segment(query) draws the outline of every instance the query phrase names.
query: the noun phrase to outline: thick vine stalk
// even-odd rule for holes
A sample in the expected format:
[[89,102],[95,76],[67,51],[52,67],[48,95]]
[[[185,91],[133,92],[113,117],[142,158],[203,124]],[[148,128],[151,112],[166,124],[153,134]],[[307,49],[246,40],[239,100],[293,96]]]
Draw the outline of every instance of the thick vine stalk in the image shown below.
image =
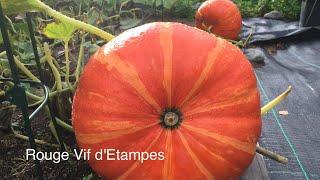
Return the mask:
[[14,58],[15,62],[18,68],[27,76],[31,79],[35,81],[40,82],[40,81],[37,77],[33,75],[33,73],[28,70],[23,63],[21,63],[15,56]]
[[114,36],[96,27],[91,25],[67,16],[53,9],[44,3],[39,0],[35,0],[35,1],[37,8],[43,12],[44,12],[51,16],[57,20],[65,22],[67,24],[69,24],[79,29],[80,29],[84,30],[88,32],[96,35],[107,41],[109,41],[114,38]]
[[58,69],[57,69],[52,60],[51,52],[49,48],[49,46],[46,42],[44,45],[44,47],[45,59],[49,65],[51,69],[54,76],[57,88],[57,91],[61,91],[62,89],[62,85],[61,76]]

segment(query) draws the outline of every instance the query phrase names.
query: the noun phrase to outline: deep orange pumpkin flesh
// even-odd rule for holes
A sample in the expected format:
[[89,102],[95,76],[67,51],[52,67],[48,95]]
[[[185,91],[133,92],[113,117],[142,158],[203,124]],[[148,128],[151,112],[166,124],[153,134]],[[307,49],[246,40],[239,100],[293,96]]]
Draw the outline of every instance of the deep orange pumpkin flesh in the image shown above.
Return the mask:
[[[254,157],[256,144],[261,131],[260,100],[252,67],[238,48],[224,40],[198,29],[177,23],[151,23],[126,31],[98,50],[91,58],[86,66],[74,98],[72,118],[77,141],[80,148],[91,149],[93,153],[101,149],[111,148],[127,152],[165,152],[165,160],[145,161],[111,161],[90,159],[89,163],[96,172],[108,179],[233,179],[238,177],[250,163]],[[175,124],[178,116],[179,124]],[[163,121],[166,116],[167,124]]]
[[233,40],[237,39],[241,31],[242,25],[242,18],[239,10],[237,6],[230,0],[208,0],[203,3],[199,8],[196,13],[195,19],[196,23],[196,27],[201,29],[215,34],[224,38]]

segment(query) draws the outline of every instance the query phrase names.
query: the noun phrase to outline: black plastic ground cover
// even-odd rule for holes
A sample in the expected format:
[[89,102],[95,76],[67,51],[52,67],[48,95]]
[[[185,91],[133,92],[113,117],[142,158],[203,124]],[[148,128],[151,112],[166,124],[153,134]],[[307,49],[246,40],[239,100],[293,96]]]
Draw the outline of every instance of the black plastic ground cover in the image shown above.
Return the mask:
[[300,20],[300,24],[303,26],[313,26],[320,25],[320,1],[318,0],[303,0],[302,2],[301,9]]
[[297,21],[291,22],[287,22],[279,20],[275,20],[260,18],[248,18],[243,20],[243,27],[242,38],[246,38],[251,32],[252,36],[252,38],[248,41],[251,43],[264,41],[268,41],[277,39],[282,38],[303,34],[316,29],[320,29],[320,27],[319,26],[313,27],[299,27],[299,22]]
[[[270,179],[277,179],[281,180],[320,179],[320,31],[311,31],[301,33],[297,36],[284,39],[282,38],[280,42],[283,44],[283,48],[279,49],[275,52],[271,53],[267,49],[264,43],[258,43],[257,46],[263,50],[266,58],[264,66],[255,68],[258,84],[261,94],[261,101],[262,105],[271,100],[282,92],[290,85],[292,86],[292,91],[288,98],[266,115],[263,118],[263,129],[260,141],[260,145],[271,150],[279,153],[287,157],[290,161],[286,166],[264,157]],[[274,29],[274,26],[280,26],[279,21],[275,24],[269,23],[269,30]],[[285,110],[290,113],[285,116],[278,114],[280,110]],[[253,19],[252,25],[258,19]],[[282,31],[285,31],[285,21]],[[279,41],[274,41],[271,43],[279,43]],[[290,29],[290,25],[286,28]],[[273,34],[277,35],[277,32]]]

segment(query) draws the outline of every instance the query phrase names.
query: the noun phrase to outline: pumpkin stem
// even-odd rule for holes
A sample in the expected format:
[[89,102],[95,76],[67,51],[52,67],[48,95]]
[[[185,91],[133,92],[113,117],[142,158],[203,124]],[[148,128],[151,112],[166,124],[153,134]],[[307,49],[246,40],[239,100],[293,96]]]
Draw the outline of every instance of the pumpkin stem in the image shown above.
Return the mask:
[[288,163],[288,159],[287,158],[280,155],[274,152],[268,150],[264,148],[257,145],[256,152],[262,155],[270,158],[278,162],[283,164],[287,164]]
[[162,113],[160,117],[160,126],[161,124],[164,128],[173,129],[178,128],[181,123],[182,119],[182,114],[178,108],[166,108]]
[[172,112],[169,112],[165,114],[164,123],[168,126],[173,126],[177,124],[179,119],[178,115]]

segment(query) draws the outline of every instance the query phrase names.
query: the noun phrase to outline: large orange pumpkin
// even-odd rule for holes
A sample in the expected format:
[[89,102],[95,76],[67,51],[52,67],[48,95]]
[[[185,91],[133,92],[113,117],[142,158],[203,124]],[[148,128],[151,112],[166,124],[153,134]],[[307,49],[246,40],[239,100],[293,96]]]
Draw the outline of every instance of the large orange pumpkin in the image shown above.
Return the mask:
[[203,3],[199,8],[196,13],[195,19],[196,23],[196,27],[201,28],[199,29],[205,30],[220,36],[229,39],[237,39],[241,30],[242,26],[242,18],[239,10],[237,6],[230,0],[208,0]]
[[237,47],[226,41],[196,28],[176,23],[159,23],[148,24],[126,31],[98,50],[91,58],[86,66],[74,98],[73,109],[73,124],[79,148],[91,149],[92,154],[103,149],[115,149],[121,152],[129,152],[164,153],[164,159],[140,161],[136,160],[99,160],[91,156],[89,163],[96,172],[108,179],[230,179],[238,177],[252,161],[261,129],[260,101],[253,69],[243,54]]

